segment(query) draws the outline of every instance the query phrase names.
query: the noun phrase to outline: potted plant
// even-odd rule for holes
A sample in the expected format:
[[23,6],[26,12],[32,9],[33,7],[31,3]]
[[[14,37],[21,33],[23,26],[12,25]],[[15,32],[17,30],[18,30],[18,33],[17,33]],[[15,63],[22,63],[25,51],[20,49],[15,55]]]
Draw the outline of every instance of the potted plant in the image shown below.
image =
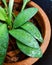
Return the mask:
[[[4,62],[4,65],[31,65],[39,59],[36,58],[41,58],[43,53],[44,53],[49,43],[50,37],[51,32],[50,25],[48,18],[42,9],[35,3],[29,0],[23,0],[23,6],[22,4],[22,0],[10,0],[6,2],[6,0],[2,0],[0,3],[2,6],[2,7],[0,6],[0,61],[0,65],[3,65]],[[22,57],[23,59],[24,60],[19,60],[18,57],[19,54],[21,59]],[[11,44],[12,49],[11,51],[10,46]],[[14,1],[16,4],[14,5]],[[14,7],[14,8],[13,10],[13,5]],[[6,61],[5,58],[5,56],[6,57]],[[3,5],[4,4],[5,6],[3,6]],[[21,51],[18,50],[20,49]],[[22,51],[23,53],[20,52]],[[2,4],[2,2],[4,3]],[[27,6],[25,5],[27,4]],[[9,44],[9,48],[8,46]],[[7,50],[8,48],[8,52]],[[6,54],[7,52],[7,56]],[[17,53],[17,57],[16,55]],[[25,7],[26,6],[26,9]],[[5,63],[4,61],[5,60]],[[10,62],[7,62],[8,61]]]

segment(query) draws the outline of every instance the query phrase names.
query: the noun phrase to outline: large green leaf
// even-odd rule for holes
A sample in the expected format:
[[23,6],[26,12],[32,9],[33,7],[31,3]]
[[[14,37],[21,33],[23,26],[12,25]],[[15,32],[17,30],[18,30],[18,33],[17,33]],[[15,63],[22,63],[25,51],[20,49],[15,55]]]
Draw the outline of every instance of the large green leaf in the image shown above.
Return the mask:
[[7,17],[7,15],[4,9],[0,6],[0,20],[6,21]]
[[20,27],[27,31],[35,38],[41,42],[43,42],[43,39],[40,32],[36,26],[31,22],[28,22],[26,23]]
[[26,22],[30,19],[37,13],[38,9],[36,8],[32,8],[34,7],[26,9],[19,13],[14,21],[13,26],[13,28],[16,28],[20,26]]
[[9,6],[8,10],[9,14],[9,20],[11,23],[12,17],[12,12],[14,1],[15,0],[9,0]]
[[0,65],[2,65],[4,61],[5,55],[6,57],[6,53],[8,46],[8,40],[9,40],[7,27],[6,24],[2,24],[0,27]]
[[39,48],[39,44],[38,43],[33,37],[34,36],[32,36],[28,33],[25,31],[21,29],[15,29],[17,30],[12,30],[8,32],[15,38],[24,44],[31,47],[38,48]]
[[17,45],[20,50],[25,54],[31,57],[39,58],[42,57],[42,53],[40,48],[36,49],[38,48],[32,48],[25,45],[18,41],[17,40]]
[[23,11],[26,5],[30,0],[23,0],[23,5],[21,11]]

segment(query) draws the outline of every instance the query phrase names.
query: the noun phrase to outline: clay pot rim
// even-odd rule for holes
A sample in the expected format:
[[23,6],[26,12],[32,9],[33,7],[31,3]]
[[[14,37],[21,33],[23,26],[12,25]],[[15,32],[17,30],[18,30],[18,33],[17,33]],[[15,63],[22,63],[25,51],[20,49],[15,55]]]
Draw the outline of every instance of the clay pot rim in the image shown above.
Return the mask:
[[[45,28],[45,32],[44,41],[41,46],[42,54],[43,52],[43,55],[46,50],[48,46],[50,40],[51,34],[51,28],[48,17],[47,16],[40,6],[35,3],[32,1],[31,2],[30,0],[29,5],[33,5],[31,6],[35,7],[39,9],[39,13],[43,20],[44,20]],[[14,63],[4,63],[4,65],[8,65],[6,64],[11,65],[28,65],[26,64],[31,65],[39,59],[40,58],[27,58],[27,59]]]

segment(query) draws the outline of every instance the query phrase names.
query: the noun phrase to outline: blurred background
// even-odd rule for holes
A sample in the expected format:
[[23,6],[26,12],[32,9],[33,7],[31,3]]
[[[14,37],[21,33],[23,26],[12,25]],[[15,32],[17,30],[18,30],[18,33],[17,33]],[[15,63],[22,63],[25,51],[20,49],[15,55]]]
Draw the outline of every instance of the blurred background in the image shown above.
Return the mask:
[[[51,38],[50,43],[46,51],[41,59],[34,64],[32,65],[52,65],[52,35],[51,33]],[[51,27],[52,30],[52,0],[32,0],[35,2],[45,11],[50,21]],[[49,31],[49,30],[48,29],[48,31]]]

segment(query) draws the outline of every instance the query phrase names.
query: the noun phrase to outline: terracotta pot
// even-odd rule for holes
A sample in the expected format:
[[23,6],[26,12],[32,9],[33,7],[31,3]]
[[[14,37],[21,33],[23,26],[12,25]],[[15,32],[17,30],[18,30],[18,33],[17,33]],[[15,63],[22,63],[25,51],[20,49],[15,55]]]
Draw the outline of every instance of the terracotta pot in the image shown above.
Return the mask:
[[[42,32],[44,39],[44,41],[41,46],[42,54],[43,52],[43,55],[46,50],[48,46],[50,39],[51,33],[51,29],[49,20],[47,16],[40,6],[35,3],[32,1],[30,1],[27,6],[30,7],[35,7],[39,9],[38,14],[37,12],[36,16],[33,17],[36,18],[36,19],[39,23],[40,27],[41,25]],[[2,65],[31,65],[36,62],[39,58],[30,58],[30,57],[26,59],[15,63],[5,63]],[[21,0],[15,0],[15,2],[20,3],[23,1]]]

